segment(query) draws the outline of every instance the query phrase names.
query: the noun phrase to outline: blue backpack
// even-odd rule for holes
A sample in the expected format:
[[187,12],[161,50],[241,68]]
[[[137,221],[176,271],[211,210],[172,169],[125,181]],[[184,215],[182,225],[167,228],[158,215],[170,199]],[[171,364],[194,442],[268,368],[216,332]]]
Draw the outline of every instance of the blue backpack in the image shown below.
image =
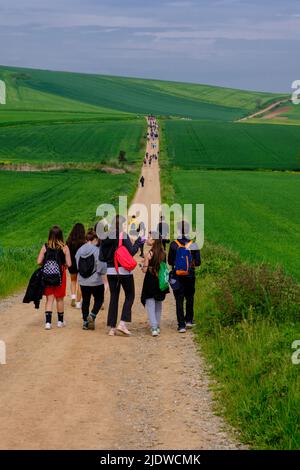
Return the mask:
[[177,239],[175,242],[178,246],[176,253],[175,264],[175,271],[176,275],[181,276],[188,275],[192,266],[192,257],[191,250],[189,249],[193,241],[191,240],[185,245],[181,244]]

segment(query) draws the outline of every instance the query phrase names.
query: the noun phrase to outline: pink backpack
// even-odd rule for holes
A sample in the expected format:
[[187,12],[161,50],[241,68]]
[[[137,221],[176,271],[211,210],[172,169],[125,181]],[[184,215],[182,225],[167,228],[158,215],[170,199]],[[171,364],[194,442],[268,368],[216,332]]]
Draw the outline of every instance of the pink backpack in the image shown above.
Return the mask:
[[123,233],[120,233],[119,238],[119,242],[117,250],[115,251],[114,258],[114,262],[116,271],[119,272],[119,264],[125,269],[130,272],[134,270],[137,265],[137,263],[127,249],[122,243],[123,239]]

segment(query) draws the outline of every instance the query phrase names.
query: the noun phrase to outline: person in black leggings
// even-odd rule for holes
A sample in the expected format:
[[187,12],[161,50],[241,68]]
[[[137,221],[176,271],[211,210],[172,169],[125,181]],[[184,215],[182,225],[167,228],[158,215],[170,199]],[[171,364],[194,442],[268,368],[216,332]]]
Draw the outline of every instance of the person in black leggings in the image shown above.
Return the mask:
[[[100,253],[100,260],[107,263],[107,275],[110,291],[110,300],[108,312],[107,325],[110,329],[109,336],[115,336],[117,331],[129,337],[131,334],[126,325],[127,322],[131,322],[131,313],[135,295],[135,291],[134,280],[132,272],[126,271],[121,265],[116,272],[114,261],[114,256],[118,246],[121,232],[123,237],[122,243],[133,257],[139,249],[141,244],[140,236],[133,244],[128,235],[123,230],[123,226],[126,221],[124,217],[117,215],[112,225],[112,229],[109,233],[107,238],[102,241]],[[119,299],[121,286],[125,294],[125,299],[122,310],[121,319],[117,328]]]
[[[104,277],[106,273],[106,263],[100,262],[99,257],[98,237],[96,233],[93,229],[89,229],[86,236],[86,242],[77,252],[75,256],[77,266],[79,273],[78,279],[82,294],[82,308],[83,328],[84,330],[95,329],[95,321],[103,303],[104,299]],[[94,303],[90,313],[90,304],[92,296],[94,299]]]

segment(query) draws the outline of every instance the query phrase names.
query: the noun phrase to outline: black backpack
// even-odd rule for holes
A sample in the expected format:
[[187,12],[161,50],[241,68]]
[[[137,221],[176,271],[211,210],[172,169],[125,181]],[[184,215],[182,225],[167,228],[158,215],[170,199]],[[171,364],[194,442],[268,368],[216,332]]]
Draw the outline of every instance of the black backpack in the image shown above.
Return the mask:
[[82,257],[79,258],[78,269],[80,275],[84,278],[88,278],[92,276],[96,271],[95,266],[95,258],[93,253],[89,256],[84,258]]
[[61,286],[62,282],[62,274],[61,270],[58,250],[46,247],[46,251],[42,268],[42,278],[45,286],[54,287]]

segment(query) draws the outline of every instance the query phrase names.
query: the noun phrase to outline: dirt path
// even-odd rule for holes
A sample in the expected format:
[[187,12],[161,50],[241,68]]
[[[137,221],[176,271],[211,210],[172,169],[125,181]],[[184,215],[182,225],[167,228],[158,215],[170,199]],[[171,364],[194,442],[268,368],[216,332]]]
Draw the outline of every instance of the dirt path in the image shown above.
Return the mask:
[[255,113],[238,120],[237,122],[242,122],[252,118],[254,118],[264,114],[272,110],[282,104],[291,101],[288,99],[283,99],[273,103],[265,108]]
[[[150,336],[145,312],[140,302],[140,294],[143,276],[137,269],[136,275],[136,299],[133,311],[132,338],[107,337],[105,325],[107,298],[95,331],[82,331],[81,326],[81,316],[78,310],[71,309],[67,300],[66,314],[67,326],[64,330],[55,327],[50,331],[43,330],[43,310],[34,311],[31,305],[21,305],[21,296],[16,296],[0,304],[0,338],[7,344],[7,365],[0,367],[0,449],[227,449],[235,449],[239,447],[224,429],[224,423],[212,413],[212,399],[202,358],[198,355],[191,334],[179,335],[176,331],[174,304],[172,293],[164,305],[161,337],[155,339]],[[145,188],[137,190],[135,202],[160,202],[159,166],[154,162],[152,169],[144,168]]]

